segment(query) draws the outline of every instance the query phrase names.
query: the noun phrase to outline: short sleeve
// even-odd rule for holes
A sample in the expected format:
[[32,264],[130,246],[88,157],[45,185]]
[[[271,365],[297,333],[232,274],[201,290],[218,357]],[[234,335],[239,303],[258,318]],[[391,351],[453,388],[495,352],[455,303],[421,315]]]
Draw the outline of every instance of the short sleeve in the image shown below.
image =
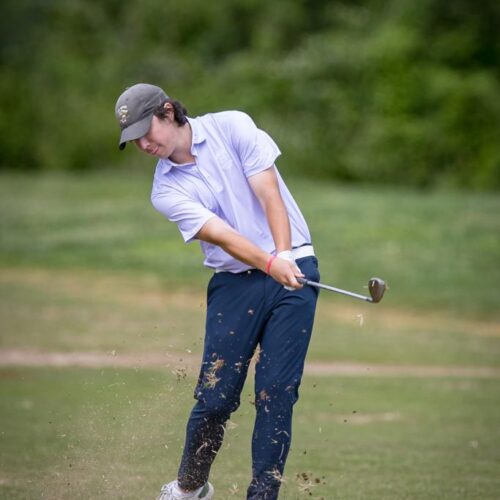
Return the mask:
[[151,201],[155,209],[163,215],[170,221],[176,224],[185,242],[189,243],[193,241],[195,236],[209,219],[216,215],[200,203],[190,198],[181,192],[174,189],[169,189],[164,192],[152,194]]
[[226,124],[232,145],[239,157],[245,174],[247,178],[269,168],[274,165],[276,159],[281,153],[278,147],[271,137],[265,132],[257,127],[249,115],[238,111],[228,113],[228,120]]

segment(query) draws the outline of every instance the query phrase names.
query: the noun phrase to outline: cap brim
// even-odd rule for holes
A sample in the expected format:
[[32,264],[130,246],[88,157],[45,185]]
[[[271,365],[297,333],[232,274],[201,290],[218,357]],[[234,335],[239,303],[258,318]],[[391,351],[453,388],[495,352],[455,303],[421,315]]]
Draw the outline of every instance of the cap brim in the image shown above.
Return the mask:
[[150,115],[138,121],[129,126],[122,131],[119,144],[119,149],[122,150],[125,148],[127,142],[135,140],[140,138],[147,134],[151,126],[152,119],[153,115]]

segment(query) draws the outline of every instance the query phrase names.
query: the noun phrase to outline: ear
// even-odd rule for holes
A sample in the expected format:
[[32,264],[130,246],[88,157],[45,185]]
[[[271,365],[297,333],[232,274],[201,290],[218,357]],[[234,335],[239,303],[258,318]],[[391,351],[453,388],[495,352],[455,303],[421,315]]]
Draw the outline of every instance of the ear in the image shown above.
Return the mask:
[[165,112],[167,113],[168,117],[173,116],[174,111],[173,106],[170,102],[166,102],[164,105]]

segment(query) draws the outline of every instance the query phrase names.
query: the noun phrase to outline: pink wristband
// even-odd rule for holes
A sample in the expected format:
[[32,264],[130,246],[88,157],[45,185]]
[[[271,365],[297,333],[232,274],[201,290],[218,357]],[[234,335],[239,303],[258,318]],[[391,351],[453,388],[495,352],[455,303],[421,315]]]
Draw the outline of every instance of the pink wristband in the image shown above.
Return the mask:
[[265,268],[266,274],[269,274],[270,269],[273,262],[276,258],[275,254],[274,256],[273,254],[269,259],[266,265],[266,270]]

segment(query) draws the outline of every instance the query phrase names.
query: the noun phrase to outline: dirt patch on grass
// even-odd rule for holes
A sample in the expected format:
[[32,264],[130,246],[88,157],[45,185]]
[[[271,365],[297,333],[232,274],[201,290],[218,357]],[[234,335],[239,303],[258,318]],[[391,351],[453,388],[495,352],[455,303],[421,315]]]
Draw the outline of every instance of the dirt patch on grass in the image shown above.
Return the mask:
[[[198,373],[201,360],[199,355],[179,353],[161,353],[121,354],[114,351],[108,353],[90,352],[42,352],[23,350],[7,349],[0,350],[0,367],[33,366],[98,368],[106,367],[148,369],[167,369],[177,376],[180,370],[184,373],[192,375]],[[492,367],[425,366],[405,365],[370,364],[351,362],[308,362],[305,367],[305,374],[317,376],[340,376],[427,377],[494,378],[500,377],[500,369]]]
[[306,363],[306,373],[319,376],[336,375],[361,376],[380,376],[399,377],[403,376],[416,377],[481,377],[490,378],[500,377],[500,369],[492,367],[465,367],[457,366],[401,365],[369,364],[350,362],[336,362],[332,363],[320,362]]
[[0,350],[0,366],[38,366],[99,368],[106,367],[147,369],[148,368],[161,368],[178,370],[182,367],[188,371],[193,371],[200,363],[200,356],[189,354],[157,353],[129,354],[120,354],[114,351],[108,353],[90,352],[44,352],[10,349],[8,350]]
[[402,415],[397,412],[371,413],[370,414],[366,413],[362,414],[355,412],[350,413],[352,414],[338,415],[335,419],[340,423],[347,423],[357,425],[364,425],[373,423],[388,422],[393,422],[398,421],[402,419]]

